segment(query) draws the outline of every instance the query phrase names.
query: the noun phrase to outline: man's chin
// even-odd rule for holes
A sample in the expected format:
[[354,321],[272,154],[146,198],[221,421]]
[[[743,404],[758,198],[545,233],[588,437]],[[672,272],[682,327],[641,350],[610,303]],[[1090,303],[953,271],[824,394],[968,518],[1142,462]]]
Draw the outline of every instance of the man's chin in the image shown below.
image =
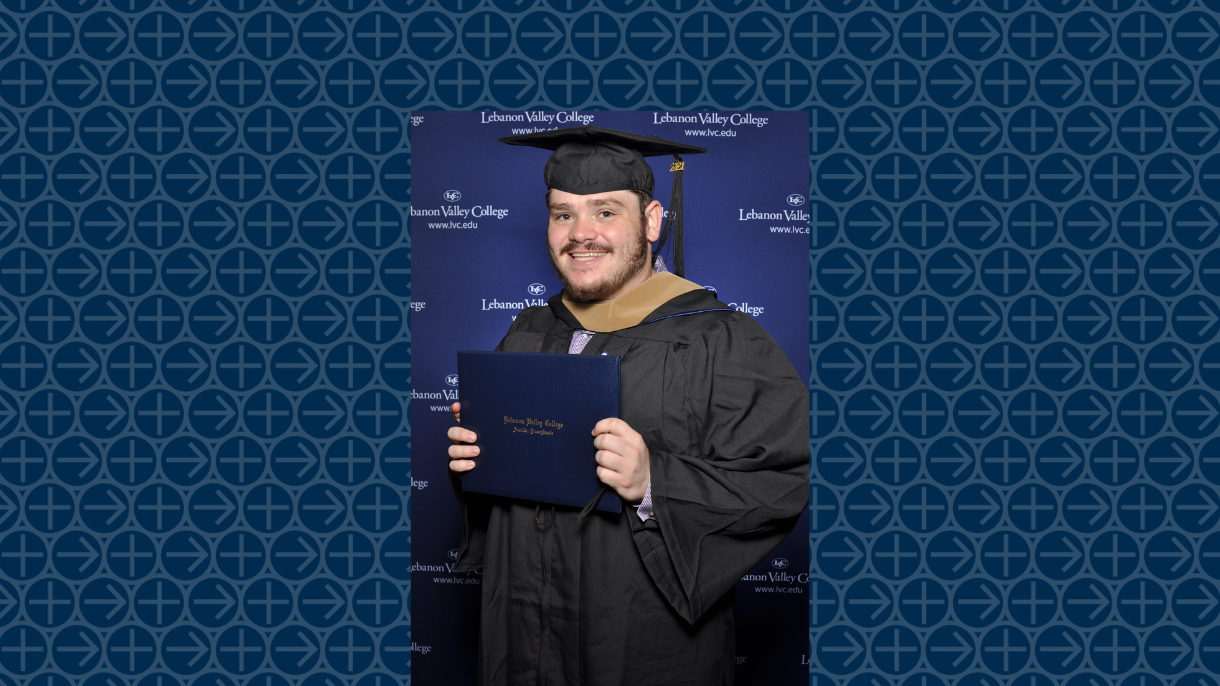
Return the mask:
[[565,292],[570,299],[580,302],[594,301],[608,299],[617,286],[608,279],[584,279],[574,280],[566,276],[561,275],[561,279]]

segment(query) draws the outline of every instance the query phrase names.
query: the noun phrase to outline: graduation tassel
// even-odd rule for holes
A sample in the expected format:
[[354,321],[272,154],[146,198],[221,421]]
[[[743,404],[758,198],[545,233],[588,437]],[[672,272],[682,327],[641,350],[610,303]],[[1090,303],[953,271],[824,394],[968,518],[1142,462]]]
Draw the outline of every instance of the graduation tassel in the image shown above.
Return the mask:
[[680,155],[674,154],[675,162],[671,164],[670,170],[673,174],[673,181],[668,216],[658,241],[656,250],[653,254],[654,262],[657,256],[661,254],[672,232],[674,241],[673,248],[673,273],[680,278],[684,276],[683,232],[682,227],[683,188],[682,179],[684,164]]
[[680,155],[674,154],[675,162],[670,166],[673,174],[673,185],[671,190],[670,213],[670,218],[673,228],[674,247],[673,251],[674,259],[674,272],[677,277],[684,278],[683,207],[683,183],[682,183],[684,164]]

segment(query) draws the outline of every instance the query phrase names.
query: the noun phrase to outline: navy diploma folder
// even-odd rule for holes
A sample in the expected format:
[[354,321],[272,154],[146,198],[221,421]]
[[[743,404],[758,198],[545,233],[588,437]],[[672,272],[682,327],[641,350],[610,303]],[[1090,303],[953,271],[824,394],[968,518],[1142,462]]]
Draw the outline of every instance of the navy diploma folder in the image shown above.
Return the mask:
[[[475,468],[462,475],[463,491],[582,508],[601,491],[603,484],[597,479],[592,429],[600,419],[620,416],[620,356],[503,352],[457,351],[461,412],[460,425],[476,433],[480,453]],[[617,495],[607,488],[597,503],[596,510],[618,512],[622,506]]]

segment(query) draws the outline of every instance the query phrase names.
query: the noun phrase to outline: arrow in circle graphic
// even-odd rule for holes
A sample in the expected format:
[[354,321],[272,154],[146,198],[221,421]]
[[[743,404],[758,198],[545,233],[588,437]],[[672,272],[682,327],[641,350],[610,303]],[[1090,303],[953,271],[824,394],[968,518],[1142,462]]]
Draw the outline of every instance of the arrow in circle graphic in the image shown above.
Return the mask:
[[959,551],[941,552],[938,551],[930,553],[930,557],[935,558],[957,559],[958,561],[951,570],[956,573],[966,562],[974,557],[974,552],[964,544],[962,540],[954,535],[953,542],[957,547]]
[[1110,600],[1104,596],[1095,584],[1090,584],[1089,589],[1094,596],[1091,598],[1068,598],[1066,602],[1069,605],[1077,605],[1094,606],[1093,610],[1089,615],[1090,620],[1094,620],[1102,609],[1110,605]]
[[843,665],[847,666],[863,653],[863,647],[854,638],[851,634],[844,634],[850,646],[828,646],[822,647],[823,652],[836,652],[849,653],[843,660]]
[[1066,558],[1066,561],[1060,571],[1065,571],[1075,564],[1075,562],[1081,559],[1082,553],[1072,544],[1070,540],[1064,539],[1062,543],[1068,548],[1068,552],[1060,552],[1044,551],[1039,553],[1042,557],[1055,558]]
[[954,64],[953,69],[959,78],[957,79],[934,79],[930,80],[930,85],[959,85],[960,87],[951,97],[955,101],[962,96],[973,83],[973,79],[964,72],[959,65]]
[[1062,638],[1067,641],[1068,646],[1041,646],[1039,649],[1044,652],[1061,652],[1066,654],[1061,662],[1061,666],[1065,666],[1074,658],[1081,653],[1082,648],[1066,631],[1061,634]]
[[820,554],[827,558],[846,558],[847,562],[844,564],[843,571],[846,572],[863,558],[863,553],[854,543],[850,538],[843,540],[851,552],[825,552]]
[[981,396],[979,400],[988,408],[985,410],[959,410],[958,414],[965,416],[983,416],[987,418],[980,424],[980,430],[985,430],[988,425],[999,417],[1001,413],[999,411],[986,396]]
[[187,663],[187,667],[192,667],[207,653],[209,649],[206,643],[202,642],[194,631],[188,630],[187,634],[194,644],[193,646],[167,646],[163,649],[167,652],[195,653],[194,655]]
[[193,559],[194,561],[188,566],[187,571],[193,573],[196,568],[205,560],[209,557],[209,552],[201,546],[194,536],[190,536],[188,540],[195,551],[185,552],[168,552],[164,553],[167,558],[178,558]]
[[973,647],[962,635],[960,631],[954,631],[953,636],[958,642],[958,646],[932,646],[928,649],[932,652],[958,653],[957,657],[952,663],[955,668],[965,659],[965,657],[974,651]]
[[[303,653],[297,663],[298,668],[303,666],[312,656],[318,652],[318,647],[308,637],[303,631],[298,630],[298,637],[301,641],[303,645],[297,646],[277,646],[273,649],[277,652],[296,653]],[[304,602],[309,603],[308,598]]]
[[216,590],[220,593],[221,598],[196,598],[192,602],[198,605],[203,605],[220,606],[215,615],[215,619],[219,620],[221,616],[227,613],[236,603],[233,597],[226,592],[223,586],[217,585]]
[[289,551],[278,551],[274,553],[274,557],[285,558],[302,558],[302,562],[297,568],[296,572],[302,572],[312,561],[318,557],[318,553],[314,550],[304,537],[298,537],[297,541],[303,550],[301,552]]
[[954,442],[953,447],[960,454],[957,456],[952,456],[930,457],[931,463],[939,463],[958,464],[958,468],[951,474],[954,478],[958,477],[967,466],[973,463],[973,457],[963,449],[960,443]]
[[980,619],[985,619],[1000,603],[999,598],[991,591],[989,587],[984,585],[981,589],[986,597],[982,598],[966,599],[964,598],[956,602],[965,605],[981,605],[985,607],[979,615]]

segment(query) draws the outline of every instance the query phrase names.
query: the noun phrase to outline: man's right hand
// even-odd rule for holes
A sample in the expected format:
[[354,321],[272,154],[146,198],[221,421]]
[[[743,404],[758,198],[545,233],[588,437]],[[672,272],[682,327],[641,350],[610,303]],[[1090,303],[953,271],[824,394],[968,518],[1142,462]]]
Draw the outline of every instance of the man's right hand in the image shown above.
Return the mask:
[[[477,438],[474,432],[463,429],[459,426],[454,426],[448,430],[447,435],[452,444],[447,451],[450,458],[449,469],[456,472],[465,472],[474,468],[476,464],[473,458],[478,456],[479,450],[478,446],[471,445]],[[456,422],[460,423],[460,403],[454,403],[450,408]]]

